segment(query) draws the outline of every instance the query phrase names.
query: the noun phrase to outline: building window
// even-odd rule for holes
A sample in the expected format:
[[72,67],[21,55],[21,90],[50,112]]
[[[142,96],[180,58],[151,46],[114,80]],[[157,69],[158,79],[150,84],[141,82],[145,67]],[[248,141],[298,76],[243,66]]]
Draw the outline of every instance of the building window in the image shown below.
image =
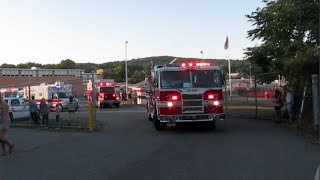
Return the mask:
[[2,71],[2,76],[19,76],[19,71],[17,70],[12,70],[8,69],[6,70],[2,70],[1,73]]
[[47,76],[52,76],[52,71],[46,71]]
[[60,76],[60,71],[59,70],[55,70],[54,72],[55,76]]

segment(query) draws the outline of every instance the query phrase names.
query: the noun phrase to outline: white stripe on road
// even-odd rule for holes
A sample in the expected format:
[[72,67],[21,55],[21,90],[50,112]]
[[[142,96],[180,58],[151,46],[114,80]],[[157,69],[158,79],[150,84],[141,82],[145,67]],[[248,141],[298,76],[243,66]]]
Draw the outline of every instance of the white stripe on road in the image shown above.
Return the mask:
[[320,165],[320,164],[319,164],[316,174],[314,180],[320,180],[320,171],[319,173],[320,169],[319,171],[320,167],[319,169]]
[[[131,113],[138,112],[147,112],[144,110],[124,110],[120,111],[96,111],[97,114],[112,113],[120,113],[127,112]],[[86,114],[90,112],[87,111],[80,111],[76,112],[76,114]]]

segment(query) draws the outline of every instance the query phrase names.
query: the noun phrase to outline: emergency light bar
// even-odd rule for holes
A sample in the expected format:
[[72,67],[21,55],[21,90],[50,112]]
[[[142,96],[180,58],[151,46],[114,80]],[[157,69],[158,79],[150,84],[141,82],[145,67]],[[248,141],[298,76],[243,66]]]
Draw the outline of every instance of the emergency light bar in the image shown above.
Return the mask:
[[207,62],[199,63],[195,63],[189,62],[191,63],[183,63],[182,62],[181,67],[204,67],[211,66],[211,63],[205,63]]
[[101,81],[100,86],[113,86],[113,83],[102,83]]

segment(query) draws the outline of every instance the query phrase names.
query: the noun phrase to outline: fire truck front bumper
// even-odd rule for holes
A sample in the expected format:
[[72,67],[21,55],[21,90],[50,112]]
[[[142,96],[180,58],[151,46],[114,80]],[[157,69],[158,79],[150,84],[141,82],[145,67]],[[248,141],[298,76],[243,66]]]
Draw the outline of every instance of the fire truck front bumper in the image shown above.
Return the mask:
[[224,113],[220,113],[218,114],[190,114],[172,115],[160,115],[159,118],[160,122],[163,123],[171,123],[188,122],[203,122],[220,121],[224,121],[225,119],[225,115]]
[[118,104],[121,102],[118,100],[103,100],[102,99],[101,104]]

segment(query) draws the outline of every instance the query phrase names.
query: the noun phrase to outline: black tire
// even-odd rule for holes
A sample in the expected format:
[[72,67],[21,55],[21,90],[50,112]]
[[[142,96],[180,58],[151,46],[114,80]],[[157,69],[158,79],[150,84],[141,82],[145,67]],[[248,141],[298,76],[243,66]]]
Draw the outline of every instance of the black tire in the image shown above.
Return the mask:
[[164,124],[160,122],[159,118],[158,120],[157,112],[155,112],[154,115],[153,120],[155,128],[157,131],[160,131],[164,129]]
[[120,106],[120,104],[118,103],[114,105],[116,106],[114,107],[119,108]]
[[216,124],[214,120],[212,123],[211,121],[208,125],[208,127],[212,130],[216,129]]
[[9,113],[10,122],[13,122],[13,114],[11,113]]
[[148,111],[147,113],[148,119],[149,121],[153,121],[153,119],[150,113]]

